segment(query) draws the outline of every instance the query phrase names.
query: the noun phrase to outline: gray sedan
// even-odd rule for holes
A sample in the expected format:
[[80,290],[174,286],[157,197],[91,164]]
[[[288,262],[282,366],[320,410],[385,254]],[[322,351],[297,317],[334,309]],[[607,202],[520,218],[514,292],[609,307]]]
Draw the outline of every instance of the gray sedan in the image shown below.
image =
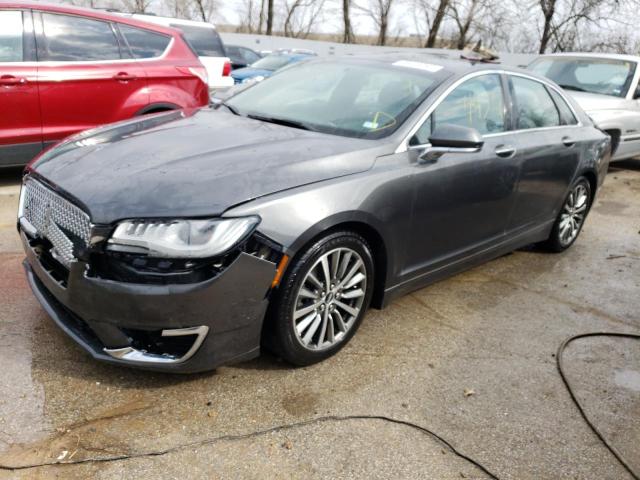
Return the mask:
[[261,347],[268,347],[295,365],[312,364],[337,353],[355,333],[369,306],[381,308],[399,296],[528,244],[537,243],[557,253],[575,243],[608,167],[611,139],[595,127],[585,113],[551,81],[524,71],[426,56],[381,56],[311,61],[282,72],[210,109],[162,114],[92,130],[66,140],[31,163],[25,172],[19,212],[19,228],[27,257],[25,268],[32,290],[55,322],[95,358],[118,364],[178,372],[200,371],[258,356]]

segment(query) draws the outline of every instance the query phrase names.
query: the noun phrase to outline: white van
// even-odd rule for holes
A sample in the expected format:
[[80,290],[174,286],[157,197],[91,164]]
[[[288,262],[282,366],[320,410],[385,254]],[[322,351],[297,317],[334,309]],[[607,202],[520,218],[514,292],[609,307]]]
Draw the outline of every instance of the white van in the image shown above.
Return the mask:
[[210,23],[144,14],[122,14],[139,20],[171,27],[181,30],[185,38],[198,55],[201,62],[207,69],[209,88],[213,95],[215,91],[232,87],[235,80],[230,76],[231,70],[231,61],[226,55],[224,45],[214,26]]

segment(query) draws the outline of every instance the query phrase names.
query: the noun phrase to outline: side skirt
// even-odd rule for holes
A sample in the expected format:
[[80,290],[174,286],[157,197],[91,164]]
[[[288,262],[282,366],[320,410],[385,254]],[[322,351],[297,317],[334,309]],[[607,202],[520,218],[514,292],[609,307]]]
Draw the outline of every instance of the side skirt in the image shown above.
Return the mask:
[[543,241],[549,237],[554,221],[551,220],[505,240],[477,253],[459,258],[450,263],[388,288],[385,290],[382,302],[382,309],[394,300],[406,294],[424,287],[504,255],[527,245]]

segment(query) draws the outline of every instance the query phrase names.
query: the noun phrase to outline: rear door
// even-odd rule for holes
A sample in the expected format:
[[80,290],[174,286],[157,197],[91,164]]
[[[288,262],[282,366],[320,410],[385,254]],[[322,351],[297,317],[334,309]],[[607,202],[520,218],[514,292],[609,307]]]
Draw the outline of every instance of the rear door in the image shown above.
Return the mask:
[[516,143],[518,144],[521,161],[521,170],[516,201],[509,227],[511,231],[529,228],[553,220],[579,164],[581,152],[585,145],[582,131],[575,116],[560,94],[552,88],[532,78],[514,75],[509,75],[510,92],[513,99]]
[[132,117],[147,105],[149,100],[144,70],[134,59],[128,58],[129,52],[119,39],[112,23],[80,16],[43,12],[38,12],[34,14],[39,65],[40,103],[43,121],[43,138],[45,142],[53,142],[79,131],[103,124],[114,122]]
[[0,10],[0,166],[21,165],[27,162],[42,149],[42,135],[40,111],[38,101],[37,69],[35,58],[33,27],[30,11],[12,10]]

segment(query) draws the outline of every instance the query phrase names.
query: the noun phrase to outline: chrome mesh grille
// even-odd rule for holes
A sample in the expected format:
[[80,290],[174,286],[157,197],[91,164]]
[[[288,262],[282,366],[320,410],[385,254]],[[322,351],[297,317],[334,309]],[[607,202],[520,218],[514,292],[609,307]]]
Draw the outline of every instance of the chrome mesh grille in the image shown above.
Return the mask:
[[39,235],[49,240],[53,246],[53,255],[67,267],[74,259],[74,247],[88,247],[90,238],[90,217],[79,208],[50,189],[30,178],[26,180],[23,189],[23,208],[22,215],[33,227]]

